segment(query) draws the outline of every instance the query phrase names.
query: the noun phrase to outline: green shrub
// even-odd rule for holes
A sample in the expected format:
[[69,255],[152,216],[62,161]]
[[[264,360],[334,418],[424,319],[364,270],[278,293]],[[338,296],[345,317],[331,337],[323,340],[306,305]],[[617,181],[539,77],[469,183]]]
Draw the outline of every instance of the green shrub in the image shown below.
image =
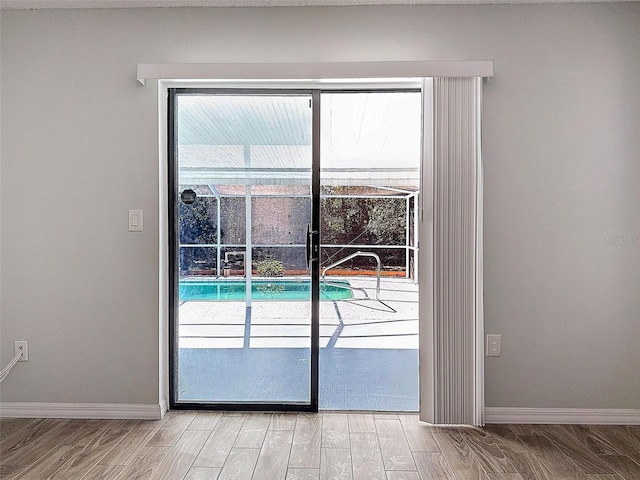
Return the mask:
[[277,260],[264,260],[258,264],[257,270],[259,275],[267,277],[273,277],[282,276],[285,270],[284,266],[282,262]]
[[283,294],[285,290],[285,286],[281,284],[273,283],[275,284],[262,284],[257,286],[257,290],[263,294],[272,298],[275,298]]

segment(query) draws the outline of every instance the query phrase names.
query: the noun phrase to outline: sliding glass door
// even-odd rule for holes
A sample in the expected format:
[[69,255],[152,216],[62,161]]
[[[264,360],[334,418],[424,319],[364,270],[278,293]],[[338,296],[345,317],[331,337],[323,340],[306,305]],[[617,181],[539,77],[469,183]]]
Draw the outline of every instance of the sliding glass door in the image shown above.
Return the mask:
[[313,145],[314,99],[312,92],[195,90],[177,89],[170,91],[170,142],[174,233],[170,244],[174,246],[172,347],[172,400],[174,405],[208,405],[228,408],[317,409],[317,367],[318,357],[317,312],[318,275],[313,276],[311,258],[317,239],[318,184],[314,189],[312,180],[318,164]]
[[406,88],[369,90],[275,90],[171,89],[169,98],[171,231],[172,260],[171,385],[172,407],[205,407],[230,409],[345,410],[416,411],[418,407],[418,337],[417,230],[421,143],[421,91]]
[[348,297],[320,303],[320,383],[319,408],[330,410],[386,411],[417,411],[419,383],[418,362],[418,329],[417,238],[414,226],[417,221],[416,203],[419,193],[422,121],[421,92],[405,90],[343,91],[323,92],[321,100],[321,235],[320,263],[322,287],[341,284]]

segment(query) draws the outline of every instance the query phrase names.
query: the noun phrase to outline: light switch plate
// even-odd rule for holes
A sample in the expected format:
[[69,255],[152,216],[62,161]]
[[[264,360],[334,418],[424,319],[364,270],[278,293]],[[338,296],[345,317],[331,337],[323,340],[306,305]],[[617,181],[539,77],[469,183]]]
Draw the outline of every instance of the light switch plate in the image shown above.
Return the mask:
[[129,232],[143,231],[143,210],[129,210]]

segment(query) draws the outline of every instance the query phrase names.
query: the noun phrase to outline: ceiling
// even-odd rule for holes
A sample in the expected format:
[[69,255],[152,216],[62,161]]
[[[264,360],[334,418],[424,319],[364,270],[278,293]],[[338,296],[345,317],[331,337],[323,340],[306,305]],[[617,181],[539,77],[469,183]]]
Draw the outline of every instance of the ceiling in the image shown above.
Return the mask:
[[[5,9],[50,9],[73,8],[128,8],[151,7],[262,7],[289,6],[324,6],[347,5],[403,5],[426,4],[487,4],[532,3],[582,3],[615,2],[620,0],[0,0],[0,8]],[[624,1],[640,1],[640,0],[621,0]]]

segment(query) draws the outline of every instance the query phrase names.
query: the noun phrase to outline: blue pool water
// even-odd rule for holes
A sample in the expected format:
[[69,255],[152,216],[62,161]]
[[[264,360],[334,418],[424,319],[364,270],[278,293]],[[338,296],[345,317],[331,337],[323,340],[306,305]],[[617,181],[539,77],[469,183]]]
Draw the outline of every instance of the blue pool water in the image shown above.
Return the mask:
[[[245,300],[245,280],[208,280],[206,281],[180,281],[179,286],[179,297],[181,301],[193,300],[214,301],[240,301]],[[252,300],[280,300],[291,301],[310,300],[310,280],[293,280],[274,279],[270,280],[252,280]],[[341,300],[353,298],[351,290],[321,283],[320,300]],[[337,283],[349,286],[347,281],[331,281]]]

